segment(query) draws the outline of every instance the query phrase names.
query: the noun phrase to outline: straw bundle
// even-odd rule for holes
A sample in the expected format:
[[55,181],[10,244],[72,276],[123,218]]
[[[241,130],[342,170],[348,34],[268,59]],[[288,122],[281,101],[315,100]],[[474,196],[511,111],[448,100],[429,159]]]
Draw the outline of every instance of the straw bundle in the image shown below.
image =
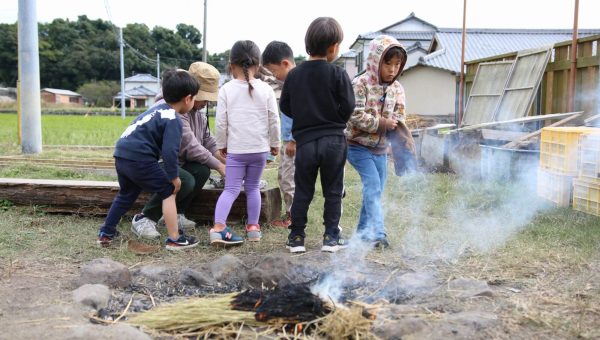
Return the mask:
[[351,308],[338,308],[320,320],[320,321],[316,328],[317,334],[327,339],[379,339],[371,333],[372,320],[365,318],[365,312],[363,308],[355,306]]
[[233,293],[209,297],[189,299],[170,304],[159,306],[149,311],[131,316],[129,320],[131,324],[142,326],[161,332],[176,334],[193,334],[219,326],[234,324],[243,324],[251,326],[260,324],[255,319],[255,313],[251,311],[246,311],[232,310],[231,305],[237,293]]

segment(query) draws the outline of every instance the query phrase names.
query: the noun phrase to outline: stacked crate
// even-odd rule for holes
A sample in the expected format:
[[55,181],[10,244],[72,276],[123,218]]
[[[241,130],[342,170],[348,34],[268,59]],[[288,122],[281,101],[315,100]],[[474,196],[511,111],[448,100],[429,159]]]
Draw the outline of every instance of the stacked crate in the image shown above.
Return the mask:
[[580,139],[584,135],[591,133],[598,129],[586,127],[548,127],[542,129],[540,145],[540,162],[537,179],[537,192],[539,196],[553,203],[557,206],[570,206],[574,178],[579,175]]
[[573,180],[573,209],[595,215],[600,217],[600,128],[596,128],[594,132],[587,134],[581,136],[580,144],[579,165],[579,177]]

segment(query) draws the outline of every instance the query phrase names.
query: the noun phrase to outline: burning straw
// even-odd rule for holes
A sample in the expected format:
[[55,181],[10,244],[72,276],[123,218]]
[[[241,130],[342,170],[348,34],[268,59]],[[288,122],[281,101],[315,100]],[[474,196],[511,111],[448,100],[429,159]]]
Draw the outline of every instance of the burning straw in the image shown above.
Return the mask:
[[129,319],[130,323],[155,331],[174,335],[203,337],[212,334],[224,334],[239,335],[244,326],[256,327],[260,326],[267,327],[271,333],[279,331],[291,331],[296,334],[301,333],[305,335],[309,333],[327,338],[346,339],[370,339],[375,338],[369,335],[372,320],[365,317],[365,311],[361,308],[336,308],[330,303],[311,293],[309,287],[304,285],[290,285],[282,287],[277,287],[273,290],[248,290],[243,292],[189,299],[157,307],[147,312],[134,315]]

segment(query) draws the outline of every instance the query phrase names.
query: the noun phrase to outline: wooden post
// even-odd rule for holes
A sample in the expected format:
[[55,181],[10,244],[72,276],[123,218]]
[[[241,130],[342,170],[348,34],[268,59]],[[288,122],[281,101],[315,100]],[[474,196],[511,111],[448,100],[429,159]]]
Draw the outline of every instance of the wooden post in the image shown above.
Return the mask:
[[567,111],[574,111],[575,101],[575,86],[577,75],[577,54],[578,22],[578,18],[579,0],[575,0],[574,18],[573,31],[573,37],[571,46],[570,61],[571,62],[570,73],[568,89],[568,98]]
[[464,0],[463,7],[463,22],[461,40],[461,60],[460,73],[459,90],[458,113],[458,119],[457,126],[459,129],[462,125],[464,101],[464,76],[465,54],[465,49],[466,27],[466,12],[467,0]]

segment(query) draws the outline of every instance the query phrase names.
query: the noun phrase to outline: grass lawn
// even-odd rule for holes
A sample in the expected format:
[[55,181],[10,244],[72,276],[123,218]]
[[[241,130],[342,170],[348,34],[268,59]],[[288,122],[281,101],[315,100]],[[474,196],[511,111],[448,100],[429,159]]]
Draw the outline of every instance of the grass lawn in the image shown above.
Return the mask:
[[[133,116],[127,116],[124,120],[119,116],[103,116],[97,115],[93,116],[75,115],[48,115],[44,114],[42,117],[42,137],[43,145],[84,145],[113,146],[118,138],[124,130],[134,118]],[[3,113],[0,116],[0,145],[8,146],[8,152],[19,152],[18,148],[17,117],[16,113],[13,114]],[[212,129],[214,125],[214,117],[209,117],[209,123]],[[7,151],[0,151],[0,154],[6,154]]]

